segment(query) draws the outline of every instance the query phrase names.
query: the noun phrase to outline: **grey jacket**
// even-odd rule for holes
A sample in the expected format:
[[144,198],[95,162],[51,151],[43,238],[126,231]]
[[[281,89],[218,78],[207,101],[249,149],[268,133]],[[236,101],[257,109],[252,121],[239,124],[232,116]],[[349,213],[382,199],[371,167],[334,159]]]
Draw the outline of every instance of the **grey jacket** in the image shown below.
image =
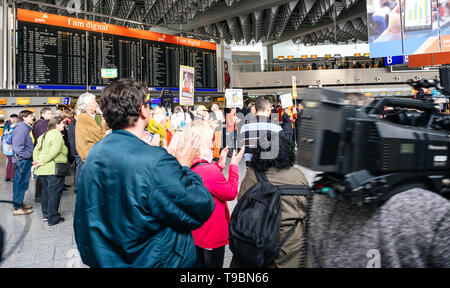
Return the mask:
[[332,199],[325,196],[315,195],[313,200],[308,237],[308,256],[313,267],[356,267],[360,268],[371,267],[450,267],[450,201],[433,192],[420,189],[411,189],[394,196],[380,207],[355,206]]

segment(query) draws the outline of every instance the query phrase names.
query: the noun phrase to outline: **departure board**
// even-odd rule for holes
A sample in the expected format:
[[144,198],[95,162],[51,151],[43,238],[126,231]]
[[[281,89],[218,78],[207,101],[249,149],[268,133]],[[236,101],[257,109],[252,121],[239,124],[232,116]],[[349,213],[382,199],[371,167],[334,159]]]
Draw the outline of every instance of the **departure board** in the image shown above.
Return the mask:
[[[187,38],[86,20],[21,9],[17,9],[17,81],[19,89],[34,89],[34,87],[43,86],[35,89],[85,89],[86,85],[93,89],[99,89],[120,78],[131,78],[145,82],[149,87],[160,88],[179,88],[179,77],[180,65],[195,67],[196,71],[195,88],[217,88],[217,78],[216,47],[215,43],[208,42]],[[101,69],[117,69],[118,74],[116,79],[102,78]],[[57,88],[41,88],[45,86]]]
[[217,74],[216,51],[205,49],[196,48],[190,47],[184,47],[184,65],[195,68],[195,87],[200,88],[217,88]]
[[86,32],[73,29],[59,28],[46,25],[22,22],[18,22],[17,45],[17,75],[18,83],[25,84],[43,84],[66,85],[86,85]]
[[101,69],[109,69],[114,68],[118,69],[118,78],[133,78],[139,81],[142,81],[141,54],[141,46],[140,39],[119,36],[102,33],[95,33],[89,32],[89,85],[93,85],[98,86],[107,85],[118,79],[107,79],[101,77]]
[[153,41],[143,40],[143,52],[142,56],[143,64],[143,81],[150,87],[179,87],[179,67],[183,62],[183,47],[177,45]]

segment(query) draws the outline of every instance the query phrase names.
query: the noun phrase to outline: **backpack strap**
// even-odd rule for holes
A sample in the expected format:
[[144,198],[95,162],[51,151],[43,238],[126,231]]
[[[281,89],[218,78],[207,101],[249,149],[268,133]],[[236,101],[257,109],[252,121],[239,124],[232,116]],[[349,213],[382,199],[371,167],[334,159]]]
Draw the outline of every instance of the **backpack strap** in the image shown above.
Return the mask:
[[270,263],[269,265],[273,262],[278,255],[281,248],[292,235],[299,222],[302,220],[298,219],[297,220],[291,227],[287,233],[283,238],[279,244],[277,245],[276,249],[278,252],[268,261],[265,263]]
[[257,177],[258,182],[270,182],[267,177],[265,173],[265,172],[260,171],[255,169],[253,169]]
[[307,196],[312,194],[311,189],[309,186],[305,185],[278,185],[280,186],[276,186],[281,190],[281,195],[290,195]]

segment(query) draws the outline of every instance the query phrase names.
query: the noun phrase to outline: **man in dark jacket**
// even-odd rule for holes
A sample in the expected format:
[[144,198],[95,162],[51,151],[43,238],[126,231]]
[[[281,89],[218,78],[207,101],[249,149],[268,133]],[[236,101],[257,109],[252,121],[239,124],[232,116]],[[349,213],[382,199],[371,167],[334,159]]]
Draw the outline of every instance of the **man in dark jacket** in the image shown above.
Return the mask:
[[193,267],[196,259],[196,250],[191,231],[200,228],[210,217],[214,209],[214,201],[209,191],[203,185],[201,177],[190,170],[193,160],[200,155],[198,137],[189,145],[177,147],[176,158],[160,147],[153,147],[143,141],[145,129],[149,123],[151,112],[151,103],[146,97],[148,90],[146,86],[137,82],[133,79],[121,79],[102,91],[101,106],[104,118],[113,132],[98,142],[91,148],[84,164],[80,177],[75,208],[74,225],[75,238],[83,263],[92,267],[135,267],[144,268],[157,267],[178,268]]
[[[51,109],[47,107],[44,107],[41,111],[41,116],[39,120],[34,124],[32,131],[35,145],[36,144],[39,137],[45,133],[48,127],[48,123],[51,118],[52,118],[53,114]],[[40,202],[41,191],[42,189],[42,185],[38,177],[36,180],[35,193],[35,202]]]
[[12,136],[12,140],[13,160],[15,171],[13,183],[13,198],[14,206],[13,215],[23,215],[32,213],[32,206],[23,204],[25,193],[28,190],[31,170],[32,162],[32,156],[34,148],[33,142],[30,135],[34,119],[33,112],[27,110],[19,112],[19,121],[14,130]]
[[71,155],[75,158],[75,172],[74,181],[75,189],[75,193],[77,192],[78,182],[79,177],[82,167],[82,163],[81,159],[78,154],[76,148],[75,136],[76,118],[80,115],[81,111],[78,109],[76,109],[76,114],[69,125],[68,130],[68,137],[70,145],[70,151]]

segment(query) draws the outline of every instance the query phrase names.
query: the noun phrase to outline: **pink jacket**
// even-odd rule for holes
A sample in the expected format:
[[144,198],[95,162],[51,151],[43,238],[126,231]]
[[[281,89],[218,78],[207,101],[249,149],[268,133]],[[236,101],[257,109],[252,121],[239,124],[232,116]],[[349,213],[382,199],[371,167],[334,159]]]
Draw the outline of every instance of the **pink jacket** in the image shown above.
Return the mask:
[[239,169],[238,165],[232,164],[229,169],[229,179],[227,180],[222,173],[222,169],[218,164],[210,163],[202,159],[196,159],[193,164],[200,163],[206,163],[195,167],[191,170],[193,171],[201,176],[205,186],[214,197],[215,207],[213,213],[206,223],[204,223],[202,227],[192,232],[194,240],[196,246],[208,249],[213,249],[227,245],[229,242],[229,232],[228,228],[230,220],[230,215],[227,203],[227,201],[231,201],[237,198],[239,181]]

